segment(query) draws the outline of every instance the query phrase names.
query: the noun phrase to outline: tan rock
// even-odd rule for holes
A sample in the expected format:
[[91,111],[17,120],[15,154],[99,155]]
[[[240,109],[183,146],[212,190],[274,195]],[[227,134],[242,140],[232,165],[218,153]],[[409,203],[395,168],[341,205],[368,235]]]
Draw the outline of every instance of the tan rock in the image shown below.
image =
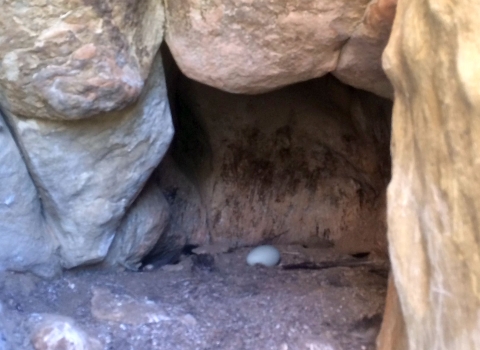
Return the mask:
[[[336,69],[343,46],[354,33],[355,37],[342,55],[339,76],[358,87],[379,93],[389,88],[389,82],[381,73],[380,56],[386,41],[384,27],[379,28],[376,24],[391,21],[392,17],[388,11],[382,13],[385,0],[379,1],[375,0],[367,17],[363,20],[369,0],[302,1],[284,0],[280,1],[220,0],[206,2],[199,0],[166,0],[167,25],[166,40],[181,70],[190,78],[226,91],[240,93],[257,93],[269,91],[290,84],[321,76]],[[359,58],[359,64],[351,61],[353,53],[367,56]],[[363,44],[369,50],[359,51]],[[364,74],[376,74],[367,78]],[[388,92],[382,96],[390,96]]]
[[408,350],[408,340],[405,328],[405,323],[401,309],[400,303],[393,279],[390,275],[389,279],[386,302],[382,326],[379,334],[377,338],[377,350]]
[[38,314],[31,317],[31,321],[36,323],[31,334],[31,342],[35,350],[101,350],[103,347],[99,340],[89,335],[78,326],[73,319],[58,315],[43,314],[41,315]]
[[106,259],[109,265],[120,265],[132,270],[136,270],[140,267],[142,258],[150,252],[162,235],[174,233],[166,230],[169,223],[170,212],[168,203],[165,199],[160,189],[151,180],[145,187],[128,210],[122,221],[113,241]]
[[480,3],[470,1],[400,0],[391,37],[384,56],[384,67],[395,88],[395,104],[393,113],[392,136],[393,175],[388,192],[388,217],[390,250],[395,281],[404,315],[410,350],[441,349],[470,350],[480,349],[480,228],[479,224],[480,202],[480,23],[479,19]]
[[381,57],[389,37],[395,13],[397,0],[374,0],[368,5],[362,22],[351,35],[349,39],[343,47],[340,56],[337,67],[333,73],[336,77],[346,84],[372,92],[383,97],[393,99],[393,89],[382,68],[381,61]]
[[79,119],[100,113],[120,109],[135,101],[140,94],[154,57],[163,38],[163,7],[161,1],[150,0],[136,2],[100,1],[34,0],[26,2],[6,0],[1,2],[0,25],[0,104],[17,116],[53,119]]

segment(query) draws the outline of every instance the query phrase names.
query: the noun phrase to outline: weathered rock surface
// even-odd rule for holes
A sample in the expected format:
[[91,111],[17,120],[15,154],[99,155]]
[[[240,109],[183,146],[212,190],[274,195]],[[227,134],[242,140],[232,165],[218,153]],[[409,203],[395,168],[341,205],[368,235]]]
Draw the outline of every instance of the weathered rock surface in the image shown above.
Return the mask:
[[35,350],[101,350],[103,347],[99,340],[90,336],[77,325],[73,319],[65,316],[44,314],[45,315],[33,315],[30,321],[37,323],[34,328],[31,335],[31,341]]
[[479,19],[480,3],[467,1],[403,0],[399,2],[391,37],[384,56],[384,67],[395,88],[395,102],[392,127],[392,145],[393,173],[388,192],[388,218],[390,250],[395,281],[404,315],[410,350],[439,349],[472,350],[480,348],[480,238],[479,214],[480,210],[480,24]]
[[17,271],[29,270],[44,276],[52,276],[58,268],[54,252],[56,244],[52,236],[48,234],[43,223],[41,209],[41,203],[36,189],[26,167],[21,154],[0,112],[0,177],[1,181],[0,192],[0,270],[10,269]]
[[391,275],[389,278],[385,309],[384,313],[382,326],[379,334],[377,338],[377,350],[408,350],[408,340],[405,328],[405,321],[404,321],[400,303],[394,282]]
[[151,300],[138,300],[128,295],[121,295],[115,294],[104,288],[95,288],[93,291],[93,297],[91,301],[91,311],[93,316],[98,320],[107,321],[125,324],[138,325],[172,320],[161,307]]
[[97,262],[105,257],[119,225],[126,210],[141,190],[153,170],[159,163],[166,151],[173,135],[173,129],[167,97],[161,58],[158,54],[145,88],[137,103],[121,111],[100,115],[87,120],[69,121],[59,121],[36,119],[27,119],[11,113],[7,113],[25,157],[27,165],[41,196],[47,229],[59,242],[62,265],[67,268],[87,263]]
[[221,0],[205,2],[200,0],[166,0],[166,40],[181,70],[190,78],[225,91],[240,93],[257,93],[269,91],[286,85],[322,76],[337,69],[339,78],[354,86],[391,98],[391,86],[382,71],[380,59],[393,18],[390,6],[394,0],[368,0],[304,1],[300,2],[291,0],[281,1]]
[[171,216],[171,225],[170,230],[178,232],[177,236],[184,235],[189,243],[201,245],[207,243],[209,236],[208,228],[206,224],[207,218],[206,209],[196,185],[181,170],[172,158],[168,153],[154,173],[156,183],[160,186],[169,205]]
[[[100,113],[120,109],[135,101],[139,96],[149,73],[151,64],[163,37],[164,14],[162,2],[153,0],[139,1],[99,1],[35,0],[24,2],[5,0],[1,2],[0,27],[0,104],[16,116],[49,119],[80,119]],[[111,118],[106,114],[102,118]]]
[[227,241],[233,244],[256,244],[266,239],[281,243],[301,242],[307,244],[334,243],[347,250],[359,251],[371,249],[377,240],[385,236],[385,190],[389,175],[389,124],[390,102],[365,92],[355,91],[330,76],[289,87],[268,94],[253,96],[229,94],[184,78],[179,81],[177,94],[178,132],[172,148],[173,155],[182,170],[196,184],[207,211],[207,224],[213,242]]
[[173,234],[174,232],[165,230],[169,226],[170,212],[169,206],[160,189],[152,180],[147,185],[143,190],[129,209],[121,223],[113,241],[106,259],[109,264],[118,264],[132,270],[136,270],[140,267],[142,258],[148,254],[163,235]]
[[344,83],[360,89],[364,89],[383,97],[393,99],[393,89],[382,68],[381,61],[382,54],[389,37],[395,13],[397,0],[375,0],[370,2],[367,8],[362,22],[353,32],[341,51],[337,66],[333,74]]

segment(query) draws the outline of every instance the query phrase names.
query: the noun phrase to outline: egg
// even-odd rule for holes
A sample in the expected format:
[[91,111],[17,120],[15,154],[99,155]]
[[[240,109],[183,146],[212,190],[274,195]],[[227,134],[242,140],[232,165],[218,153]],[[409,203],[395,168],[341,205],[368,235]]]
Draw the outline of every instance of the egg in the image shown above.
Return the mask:
[[274,247],[270,245],[263,245],[255,248],[251,250],[247,256],[246,260],[248,265],[252,266],[258,264],[270,267],[278,264],[280,260],[280,252]]

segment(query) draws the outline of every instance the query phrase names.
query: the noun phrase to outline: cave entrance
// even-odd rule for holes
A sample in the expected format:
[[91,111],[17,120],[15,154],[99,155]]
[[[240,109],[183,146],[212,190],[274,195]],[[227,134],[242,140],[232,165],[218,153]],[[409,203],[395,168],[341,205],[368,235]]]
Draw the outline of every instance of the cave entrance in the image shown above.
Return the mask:
[[[219,329],[212,349],[372,349],[382,319],[388,272],[386,232],[386,188],[390,178],[390,123],[392,102],[345,85],[331,75],[290,86],[262,95],[241,95],[224,92],[193,81],[181,74],[167,51],[165,59],[172,111],[176,132],[169,154],[157,171],[157,179],[172,210],[172,222],[186,237],[187,243],[198,247],[184,265],[197,276],[198,287],[194,287],[197,309],[208,314],[206,318]],[[252,247],[265,244],[276,246],[281,254],[281,265],[273,268],[247,266],[244,259]],[[214,263],[200,259],[206,254],[213,257]]]

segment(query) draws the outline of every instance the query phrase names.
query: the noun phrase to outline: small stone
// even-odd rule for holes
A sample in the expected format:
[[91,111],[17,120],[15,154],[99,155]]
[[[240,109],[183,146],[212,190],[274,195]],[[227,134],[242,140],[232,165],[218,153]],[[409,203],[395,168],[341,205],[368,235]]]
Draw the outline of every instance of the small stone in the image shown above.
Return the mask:
[[158,305],[152,301],[147,300],[139,301],[128,295],[119,295],[111,293],[108,289],[102,288],[93,288],[93,297],[91,303],[91,311],[93,316],[97,319],[103,321],[107,321],[132,325],[138,325],[158,322],[171,320]]
[[58,315],[42,315],[36,314],[30,319],[35,323],[31,336],[31,342],[35,350],[56,350],[60,349],[65,350],[101,350],[103,347],[99,340],[90,336],[84,331],[78,327],[73,319]]

